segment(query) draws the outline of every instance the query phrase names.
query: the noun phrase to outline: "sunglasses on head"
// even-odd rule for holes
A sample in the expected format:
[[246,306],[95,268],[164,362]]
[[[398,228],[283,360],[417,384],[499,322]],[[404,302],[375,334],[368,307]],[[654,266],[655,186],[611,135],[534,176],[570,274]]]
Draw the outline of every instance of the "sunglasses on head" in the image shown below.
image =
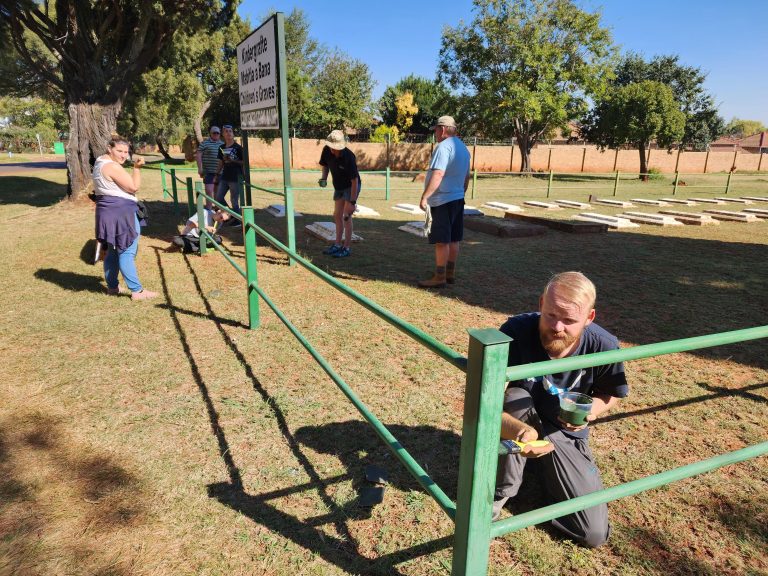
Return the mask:
[[232,125],[225,124],[222,128],[225,129],[231,129],[233,128]]

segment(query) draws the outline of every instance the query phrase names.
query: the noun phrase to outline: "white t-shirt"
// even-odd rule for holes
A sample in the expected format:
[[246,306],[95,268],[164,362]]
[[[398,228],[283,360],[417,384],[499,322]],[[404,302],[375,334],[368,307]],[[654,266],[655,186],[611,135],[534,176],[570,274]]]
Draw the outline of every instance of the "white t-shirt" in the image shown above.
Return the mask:
[[[215,222],[213,216],[214,212],[212,210],[204,209],[205,218],[206,222],[206,226],[214,226]],[[199,231],[197,227],[193,227],[187,234],[187,235],[192,237],[199,238]],[[196,225],[198,222],[198,214],[194,213],[187,221],[189,223],[193,223]]]
[[125,191],[121,188],[113,181],[108,179],[102,174],[102,170],[105,165],[114,161],[107,156],[102,156],[97,159],[94,165],[92,175],[95,189],[94,192],[95,195],[114,196],[131,200],[137,202],[136,196]]

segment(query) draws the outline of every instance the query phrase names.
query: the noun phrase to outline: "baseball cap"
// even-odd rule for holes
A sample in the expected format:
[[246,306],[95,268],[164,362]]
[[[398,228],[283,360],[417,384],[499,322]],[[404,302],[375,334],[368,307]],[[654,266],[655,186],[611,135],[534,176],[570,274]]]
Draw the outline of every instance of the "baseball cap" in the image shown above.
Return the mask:
[[221,133],[221,131],[219,127],[217,126],[211,126],[210,131],[210,133]]
[[437,126],[443,126],[456,128],[457,126],[455,121],[452,116],[445,115],[438,118],[437,122],[430,129],[434,130]]
[[346,144],[344,134],[342,130],[333,130],[328,136],[325,143],[328,147],[337,150],[341,150],[346,148]]

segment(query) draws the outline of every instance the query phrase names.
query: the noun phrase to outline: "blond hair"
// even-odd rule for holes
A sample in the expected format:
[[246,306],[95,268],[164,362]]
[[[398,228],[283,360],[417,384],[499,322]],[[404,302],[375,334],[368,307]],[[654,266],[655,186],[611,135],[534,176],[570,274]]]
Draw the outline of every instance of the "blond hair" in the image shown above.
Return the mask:
[[561,295],[574,302],[587,305],[587,309],[590,310],[594,308],[596,301],[596,289],[593,283],[583,273],[576,271],[569,271],[556,274],[552,276],[542,292],[542,297],[546,295],[552,288],[557,287]]

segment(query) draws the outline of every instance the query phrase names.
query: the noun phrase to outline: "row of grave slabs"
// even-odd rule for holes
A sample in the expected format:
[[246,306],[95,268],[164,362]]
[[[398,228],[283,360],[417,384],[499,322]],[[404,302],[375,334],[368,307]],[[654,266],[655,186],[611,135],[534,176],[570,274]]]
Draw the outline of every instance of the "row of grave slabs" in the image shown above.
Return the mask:
[[[635,198],[628,201],[609,199],[590,198],[589,203],[566,200],[557,200],[550,202],[532,200],[523,202],[523,206],[494,201],[485,202],[481,207],[487,210],[503,212],[504,218],[486,216],[482,210],[472,206],[465,206],[465,228],[501,237],[519,237],[541,235],[549,228],[572,233],[598,233],[613,229],[635,228],[641,225],[670,226],[694,225],[698,226],[717,225],[724,221],[750,223],[768,219],[768,207],[757,207],[743,208],[739,211],[719,208],[726,204],[751,205],[768,204],[768,197],[743,196],[737,197],[693,198],[683,199],[673,198],[649,199]],[[421,219],[399,226],[399,230],[421,237],[425,237],[424,222],[425,213],[416,204],[394,204],[391,209],[413,215]],[[305,226],[306,233],[328,242],[335,241],[335,226],[333,222],[315,222]],[[554,219],[524,214],[525,207],[542,210],[583,210],[569,220]],[[615,215],[610,215],[589,211],[594,205],[630,209]],[[368,207],[357,205],[355,214],[359,216],[376,217],[379,213]],[[284,205],[272,204],[265,210],[276,217],[285,217]],[[699,212],[682,211],[675,208],[697,205],[707,206]],[[655,213],[630,210],[638,205],[659,208]],[[353,243],[364,239],[353,233]],[[295,217],[301,217],[302,213],[294,212]]]

